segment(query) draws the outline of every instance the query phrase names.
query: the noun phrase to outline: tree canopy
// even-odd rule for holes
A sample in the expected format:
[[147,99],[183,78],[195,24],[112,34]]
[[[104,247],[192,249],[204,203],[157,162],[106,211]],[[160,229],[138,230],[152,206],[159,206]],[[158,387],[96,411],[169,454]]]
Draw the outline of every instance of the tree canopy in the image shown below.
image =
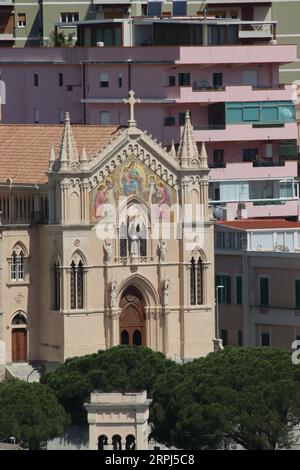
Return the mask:
[[16,438],[16,440],[22,447],[30,449],[38,449],[41,443],[48,440],[59,436],[63,434],[64,428],[69,422],[68,416],[63,408],[59,403],[54,393],[46,386],[39,383],[29,383],[15,379],[0,382],[0,440],[5,440],[12,436]]
[[126,392],[147,390],[150,397],[153,386],[158,377],[178,367],[174,362],[168,359],[162,354],[147,348],[123,346],[118,346],[113,348],[90,355],[68,359],[53,372],[49,372],[42,377],[41,381],[52,389],[60,402],[71,416],[74,423],[86,423],[86,412],[82,405],[88,400],[91,392],[96,389],[105,392],[117,391]]
[[175,371],[171,371],[158,379],[153,390],[153,403],[151,415],[154,426],[153,435],[161,442],[181,448],[197,449],[226,447],[229,442],[239,444],[248,449],[274,449],[278,447],[288,448],[292,442],[292,428],[300,422],[300,367],[292,364],[290,352],[284,349],[268,348],[240,348],[229,347],[217,353],[212,353],[205,357],[184,365]]
[[87,356],[68,360],[54,371],[42,377],[42,381],[50,387],[75,423],[86,423],[86,413],[82,404],[89,400],[90,393],[95,389],[105,392],[116,391],[125,392],[147,390],[149,397],[153,399],[150,409],[150,422],[152,426],[152,436],[159,442],[179,448],[188,449],[224,448],[230,444],[239,444],[247,449],[272,449],[280,447],[288,448],[292,442],[292,428],[300,422],[300,366],[292,364],[290,351],[275,348],[229,347],[221,351],[179,366],[161,354],[146,348],[138,347],[119,346],[111,349]]

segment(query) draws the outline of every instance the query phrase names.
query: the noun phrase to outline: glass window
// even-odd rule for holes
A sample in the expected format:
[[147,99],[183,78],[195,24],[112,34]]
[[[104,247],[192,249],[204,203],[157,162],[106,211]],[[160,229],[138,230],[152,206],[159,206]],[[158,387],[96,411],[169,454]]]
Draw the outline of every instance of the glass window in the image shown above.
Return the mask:
[[147,12],[148,16],[161,16],[162,10],[162,1],[152,0],[148,0],[148,10]]
[[298,280],[295,280],[295,307],[296,309],[300,309],[300,280],[296,279]]
[[216,286],[224,286],[224,288],[220,289],[218,289],[218,302],[221,304],[231,304],[231,277],[228,275],[217,275],[216,278]]
[[269,279],[265,277],[261,277],[260,280],[260,306],[263,307],[268,307],[269,305]]
[[247,162],[248,161],[254,161],[256,157],[258,154],[258,149],[256,148],[246,148],[248,149],[243,149],[243,161]]
[[270,334],[268,333],[262,333],[261,336],[261,345],[264,346],[270,346]]
[[213,152],[213,160],[214,164],[223,163],[224,161],[224,149],[214,149]]
[[110,125],[110,112],[108,111],[100,111],[100,124],[103,125]]
[[238,276],[236,276],[236,304],[241,305],[243,303],[242,298],[242,276],[240,275]]
[[222,329],[221,332],[221,337],[223,344],[223,346],[228,346],[228,330]]
[[18,28],[26,28],[26,14],[24,13],[18,13],[18,19],[17,17],[18,24]]
[[262,110],[262,122],[267,122],[265,123],[272,122],[277,122],[278,120],[278,108],[274,106],[275,107],[263,107]]
[[258,121],[260,120],[260,116],[259,107],[247,107],[245,108],[244,109],[243,116],[243,120],[246,121]]
[[179,86],[190,86],[190,73],[179,73]]
[[173,16],[186,16],[187,12],[187,0],[184,1],[180,0],[173,0]]
[[109,77],[108,73],[102,72],[100,74],[100,79],[99,81],[100,87],[104,88],[108,88],[109,86]]
[[238,346],[243,346],[243,332],[239,330],[238,333]]
[[291,181],[287,182],[280,182],[280,198],[292,198],[293,196],[293,182]]

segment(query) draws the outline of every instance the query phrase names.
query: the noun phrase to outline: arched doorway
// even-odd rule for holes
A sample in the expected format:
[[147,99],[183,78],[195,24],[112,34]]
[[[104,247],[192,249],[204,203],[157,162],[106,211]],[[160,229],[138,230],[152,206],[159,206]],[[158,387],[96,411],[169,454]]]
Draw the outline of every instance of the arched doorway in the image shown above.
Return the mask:
[[145,309],[144,298],[138,289],[133,286],[129,286],[122,295],[120,303],[121,310],[120,321],[120,343],[129,345],[144,346],[146,345],[146,336]]
[[27,322],[25,316],[19,312],[14,317],[12,321],[12,362],[27,362]]

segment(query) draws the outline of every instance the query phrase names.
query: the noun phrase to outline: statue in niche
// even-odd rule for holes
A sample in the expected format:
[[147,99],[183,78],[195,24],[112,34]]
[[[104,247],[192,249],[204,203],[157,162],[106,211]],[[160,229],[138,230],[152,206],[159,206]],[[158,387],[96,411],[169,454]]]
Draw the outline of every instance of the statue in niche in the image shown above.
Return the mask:
[[112,308],[116,307],[117,301],[117,294],[118,284],[116,280],[113,280],[110,285],[110,305]]
[[113,246],[112,239],[111,241],[108,237],[105,241],[104,245],[105,257],[105,261],[106,263],[110,263],[112,260],[113,250]]
[[164,280],[163,287],[163,306],[168,306],[169,304],[169,291],[171,287],[171,283],[169,278],[168,278]]
[[160,240],[159,243],[158,248],[159,256],[159,260],[160,262],[164,262],[166,261],[167,251],[167,245],[165,240]]

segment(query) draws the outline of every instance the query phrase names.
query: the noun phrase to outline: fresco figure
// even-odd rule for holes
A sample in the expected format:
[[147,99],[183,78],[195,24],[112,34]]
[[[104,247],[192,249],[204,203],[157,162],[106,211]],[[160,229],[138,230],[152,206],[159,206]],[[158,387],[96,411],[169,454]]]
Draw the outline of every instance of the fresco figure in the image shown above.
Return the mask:
[[101,184],[98,189],[95,199],[94,210],[95,216],[97,219],[102,218],[105,214],[106,193],[106,186],[103,184]]
[[157,215],[160,219],[164,220],[168,220],[169,218],[169,211],[167,207],[165,206],[171,207],[172,205],[172,198],[166,187],[164,183],[160,181],[158,181],[156,185],[157,189]]

